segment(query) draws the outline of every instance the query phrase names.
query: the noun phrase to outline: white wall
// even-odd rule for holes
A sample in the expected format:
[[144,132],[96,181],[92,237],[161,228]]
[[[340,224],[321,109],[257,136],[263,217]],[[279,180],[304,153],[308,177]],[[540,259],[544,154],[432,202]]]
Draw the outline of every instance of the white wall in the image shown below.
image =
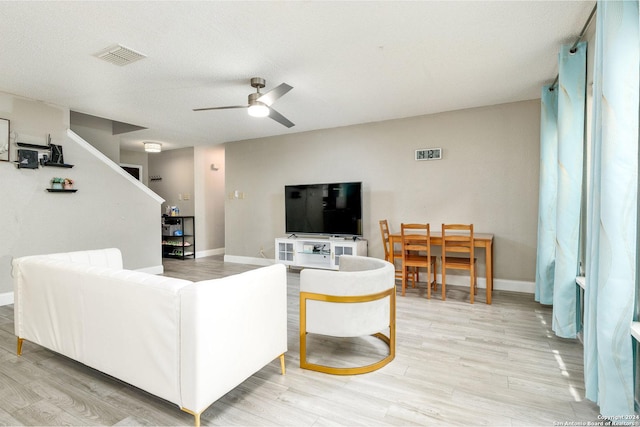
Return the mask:
[[[257,258],[262,247],[270,258],[274,258],[274,238],[285,235],[284,184],[353,181],[363,181],[363,237],[369,240],[369,255],[382,258],[383,252],[378,223],[380,219],[388,219],[393,232],[398,231],[401,222],[429,222],[437,230],[443,222],[474,223],[476,231],[494,233],[494,277],[507,280],[533,282],[535,278],[538,192],[540,101],[527,101],[361,125],[229,143],[225,147],[227,192],[237,190],[245,193],[245,199],[227,200],[225,214],[225,247],[227,256]],[[416,162],[413,152],[419,148],[442,147],[444,160]],[[484,264],[483,253],[479,260]]]
[[[11,260],[15,257],[34,254],[113,247],[119,247],[123,253],[125,268],[134,269],[162,270],[161,248],[160,206],[158,200],[141,193],[139,188],[89,151],[65,135],[69,124],[69,109],[7,94],[0,93],[0,117],[11,119],[11,130],[21,135],[30,135],[34,142],[45,143],[47,134],[51,134],[53,143],[62,145],[66,163],[75,164],[71,169],[44,167],[35,170],[17,169],[13,163],[0,162],[0,210],[2,214],[2,244],[0,248],[0,304],[7,303],[7,297],[13,290],[11,278]],[[55,176],[73,178],[78,192],[69,194],[49,193],[50,181]],[[16,155],[12,146],[12,159]]]

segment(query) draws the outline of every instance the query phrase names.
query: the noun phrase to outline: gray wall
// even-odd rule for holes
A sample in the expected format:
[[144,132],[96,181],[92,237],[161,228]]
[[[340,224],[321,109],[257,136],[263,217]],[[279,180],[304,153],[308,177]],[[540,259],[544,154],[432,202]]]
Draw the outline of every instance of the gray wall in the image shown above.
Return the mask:
[[164,214],[167,206],[178,206],[181,216],[191,216],[195,215],[194,201],[194,194],[195,190],[194,181],[194,147],[165,151],[150,154],[148,159],[149,171],[149,176],[159,176],[163,179],[159,181],[153,181],[149,180],[149,188],[166,200],[162,205],[162,212]]
[[[18,141],[45,143],[47,134],[51,134],[53,144],[62,144],[65,162],[76,165],[70,169],[43,167],[35,170],[17,169],[13,163],[0,162],[0,206],[2,213],[2,244],[0,248],[0,305],[13,290],[11,278],[11,259],[25,255],[113,247],[121,248],[126,269],[161,269],[160,205],[156,200],[141,192],[139,188],[119,174],[89,151],[65,135],[69,124],[69,109],[36,101],[0,93],[0,117],[11,119],[11,130],[18,134]],[[69,177],[75,179],[76,194],[47,193],[52,177]],[[12,145],[12,160],[16,154]]]
[[[197,244],[197,253],[204,255],[224,254],[225,238],[225,159],[225,148],[222,144],[208,147],[200,146],[194,148],[195,184],[195,194],[194,205],[196,214]],[[217,170],[212,169],[213,164]]]
[[113,135],[113,122],[110,120],[71,111],[70,114],[70,128],[77,134],[85,140],[89,142],[100,151],[117,164],[121,163],[120,156],[120,137],[117,135]]
[[[227,193],[236,190],[246,193],[244,199],[227,200],[225,214],[226,227],[225,246],[227,256],[257,257],[263,247],[270,258],[274,257],[274,238],[285,235],[283,185],[303,183],[349,181],[363,181],[363,233],[369,244],[369,255],[382,258],[383,253],[378,221],[387,218],[393,231],[399,231],[400,222],[429,222],[437,230],[443,222],[474,223],[476,231],[494,233],[494,277],[498,279],[533,282],[535,278],[539,161],[540,101],[527,101],[361,125],[229,143],[225,148]],[[444,160],[418,162],[413,159],[415,149],[442,147]]]
[[148,156],[150,155],[145,152],[131,151],[120,149],[120,164],[124,164],[137,165],[142,167],[142,171],[141,182],[148,186]]

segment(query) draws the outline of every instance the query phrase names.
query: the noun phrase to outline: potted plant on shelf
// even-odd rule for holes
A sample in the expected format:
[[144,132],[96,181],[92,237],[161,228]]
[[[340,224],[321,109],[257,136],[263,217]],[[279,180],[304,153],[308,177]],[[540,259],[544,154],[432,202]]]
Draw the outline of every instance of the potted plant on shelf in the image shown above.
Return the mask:
[[73,189],[73,180],[69,178],[65,178],[63,184],[63,188],[66,189]]
[[59,177],[55,177],[51,179],[52,189],[63,189],[64,179]]

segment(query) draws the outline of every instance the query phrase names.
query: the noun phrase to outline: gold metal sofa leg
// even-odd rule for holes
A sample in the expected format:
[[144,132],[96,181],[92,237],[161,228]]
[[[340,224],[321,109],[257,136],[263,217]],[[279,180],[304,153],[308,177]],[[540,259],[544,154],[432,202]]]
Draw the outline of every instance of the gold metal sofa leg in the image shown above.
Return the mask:
[[284,375],[286,374],[285,361],[285,357],[284,353],[279,356],[280,360],[281,368],[281,374]]
[[184,412],[185,412],[194,416],[194,426],[196,427],[200,427],[200,419],[201,413],[197,413],[186,408],[179,408]]
[[[205,412],[207,408],[206,408],[202,411],[199,413],[197,413],[189,409],[181,407],[180,409],[184,412],[194,416],[194,426],[196,427],[200,427],[201,423],[201,414]],[[279,356],[281,367],[282,375],[285,375],[285,355],[284,353]]]
[[19,357],[22,353],[22,348],[24,340],[23,338],[17,337],[17,348],[16,352]]

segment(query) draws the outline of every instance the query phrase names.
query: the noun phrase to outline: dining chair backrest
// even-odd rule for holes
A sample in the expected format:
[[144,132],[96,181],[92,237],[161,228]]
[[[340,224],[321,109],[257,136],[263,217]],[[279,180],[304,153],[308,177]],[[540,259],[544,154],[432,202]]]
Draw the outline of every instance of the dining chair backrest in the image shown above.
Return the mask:
[[453,252],[469,254],[469,258],[474,259],[474,237],[473,224],[442,224],[442,255]]
[[385,219],[379,221],[381,234],[382,238],[385,257],[385,260],[390,261],[391,248],[390,247],[390,240],[389,236],[390,234],[389,230],[388,221]]
[[412,255],[417,255],[421,252],[425,258],[425,264],[431,255],[431,243],[430,224],[402,224],[401,226],[402,255],[404,259]]

